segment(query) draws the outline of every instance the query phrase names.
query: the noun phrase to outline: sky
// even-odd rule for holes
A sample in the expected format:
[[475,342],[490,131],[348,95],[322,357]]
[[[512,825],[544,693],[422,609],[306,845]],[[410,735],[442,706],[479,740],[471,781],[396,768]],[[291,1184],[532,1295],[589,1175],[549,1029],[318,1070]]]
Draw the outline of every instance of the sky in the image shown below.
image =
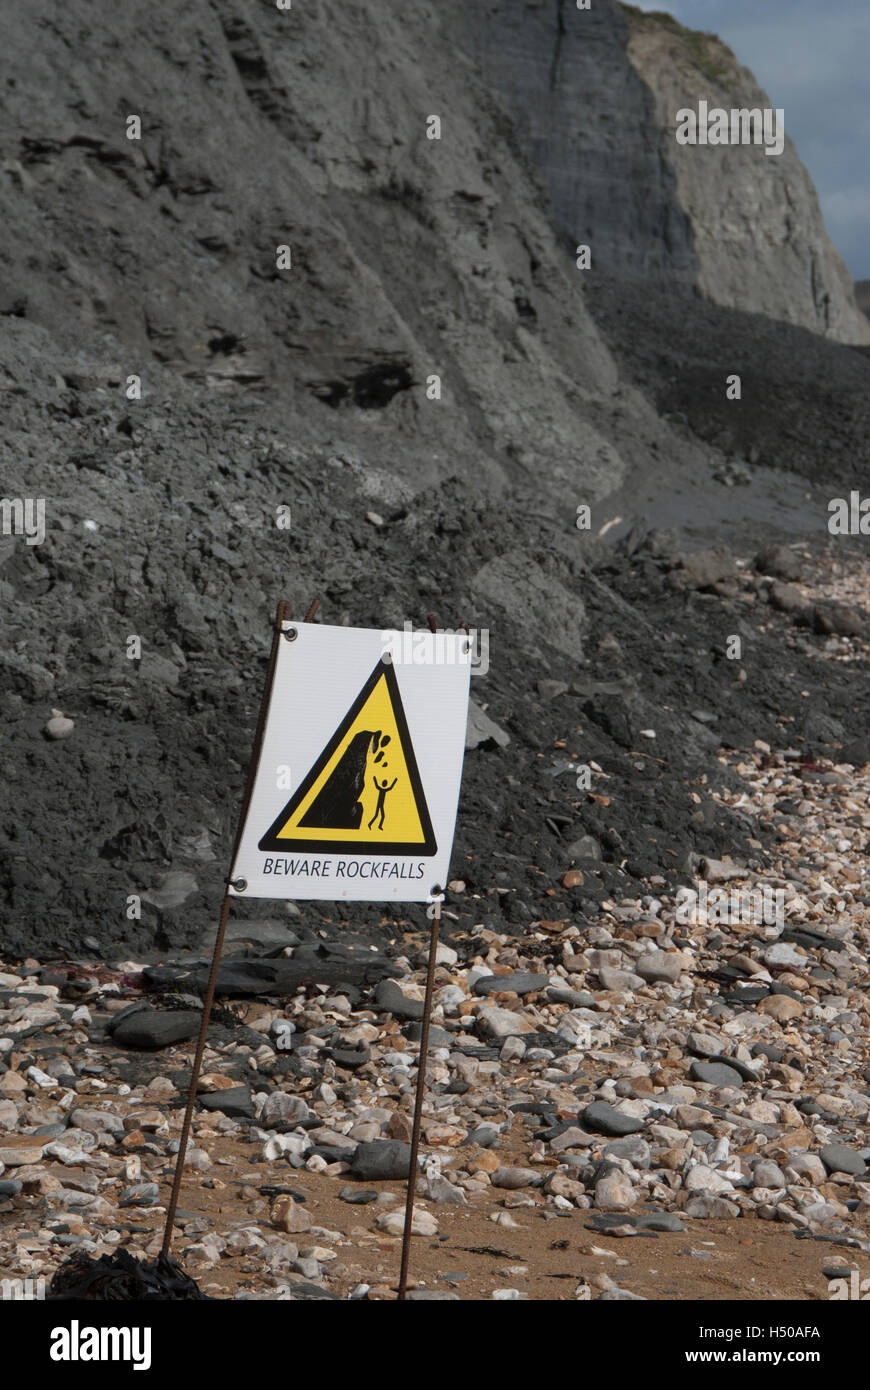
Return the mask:
[[816,185],[829,235],[856,279],[870,279],[870,5],[867,0],[730,0],[633,0],[642,10],[669,12],[686,26],[718,34],[753,73],[775,107],[785,108],[785,129]]

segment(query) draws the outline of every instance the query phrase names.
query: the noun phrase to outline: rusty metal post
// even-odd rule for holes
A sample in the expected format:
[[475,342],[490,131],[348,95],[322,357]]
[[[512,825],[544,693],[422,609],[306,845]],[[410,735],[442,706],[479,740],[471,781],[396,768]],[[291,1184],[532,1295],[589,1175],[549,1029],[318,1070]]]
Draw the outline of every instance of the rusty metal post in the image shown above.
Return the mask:
[[[207,985],[203,1000],[202,1018],[194,1057],[193,1066],[163,1236],[162,1255],[169,1255],[185,1160],[192,1122],[198,1083],[228,919],[231,895],[225,892]],[[277,607],[266,679],[264,686],[230,864],[230,873],[237,857],[258,767],[283,625],[291,616],[289,603],[282,599]],[[317,601],[308,612],[314,613]]]
[[[424,1093],[425,1089],[430,1020],[441,911],[441,898],[437,897],[434,903],[429,952],[428,966],[418,1062],[418,1072],[412,1130],[410,1164],[406,1201],[398,1295],[398,1299],[404,1301],[406,1297],[411,1234],[417,1173],[417,1164]],[[441,892],[440,888],[432,892]]]

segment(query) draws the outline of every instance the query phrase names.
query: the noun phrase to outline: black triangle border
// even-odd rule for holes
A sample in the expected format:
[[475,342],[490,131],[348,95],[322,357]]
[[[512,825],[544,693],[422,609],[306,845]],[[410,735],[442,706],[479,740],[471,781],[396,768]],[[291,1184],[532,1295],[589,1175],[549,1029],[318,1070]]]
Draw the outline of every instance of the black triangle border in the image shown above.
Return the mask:
[[[359,856],[386,855],[420,855],[428,857],[437,854],[437,846],[393,664],[379,660],[344,719],[282,811],[258,843],[259,851],[303,849],[309,853],[351,853]],[[395,719],[424,837],[423,843],[390,842],[363,848],[358,841],[318,841],[307,839],[278,838],[278,833],[308,793],[337,747],[348,731],[382,676],[386,679]]]

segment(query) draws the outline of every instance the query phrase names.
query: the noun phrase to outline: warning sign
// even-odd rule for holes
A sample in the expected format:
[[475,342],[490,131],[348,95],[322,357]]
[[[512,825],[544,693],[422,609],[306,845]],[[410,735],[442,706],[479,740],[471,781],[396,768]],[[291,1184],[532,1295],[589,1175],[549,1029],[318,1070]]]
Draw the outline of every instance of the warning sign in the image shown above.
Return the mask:
[[379,661],[344,720],[280,815],[258,845],[261,850],[301,847],[309,850],[435,854],[437,849],[393,665]]
[[462,768],[472,647],[465,634],[416,634],[411,645],[404,634],[290,622],[280,645],[259,764],[229,891],[238,896],[289,898],[426,900],[447,879]]

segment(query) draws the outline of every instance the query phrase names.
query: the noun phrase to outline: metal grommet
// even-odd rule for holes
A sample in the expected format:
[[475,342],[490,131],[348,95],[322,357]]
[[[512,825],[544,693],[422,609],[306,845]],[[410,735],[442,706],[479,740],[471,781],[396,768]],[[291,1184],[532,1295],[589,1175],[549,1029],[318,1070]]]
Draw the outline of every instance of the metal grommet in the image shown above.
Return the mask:
[[235,891],[240,893],[246,891],[248,884],[246,879],[242,877],[233,880],[229,880],[229,884]]
[[444,890],[440,883],[432,886],[430,890],[430,896],[435,897],[439,897],[443,895]]
[[291,642],[296,640],[298,636],[298,628],[292,627],[283,631],[283,635],[286,640]]
[[382,653],[381,658],[382,664],[389,665],[393,664],[393,657],[392,652],[388,650]]

